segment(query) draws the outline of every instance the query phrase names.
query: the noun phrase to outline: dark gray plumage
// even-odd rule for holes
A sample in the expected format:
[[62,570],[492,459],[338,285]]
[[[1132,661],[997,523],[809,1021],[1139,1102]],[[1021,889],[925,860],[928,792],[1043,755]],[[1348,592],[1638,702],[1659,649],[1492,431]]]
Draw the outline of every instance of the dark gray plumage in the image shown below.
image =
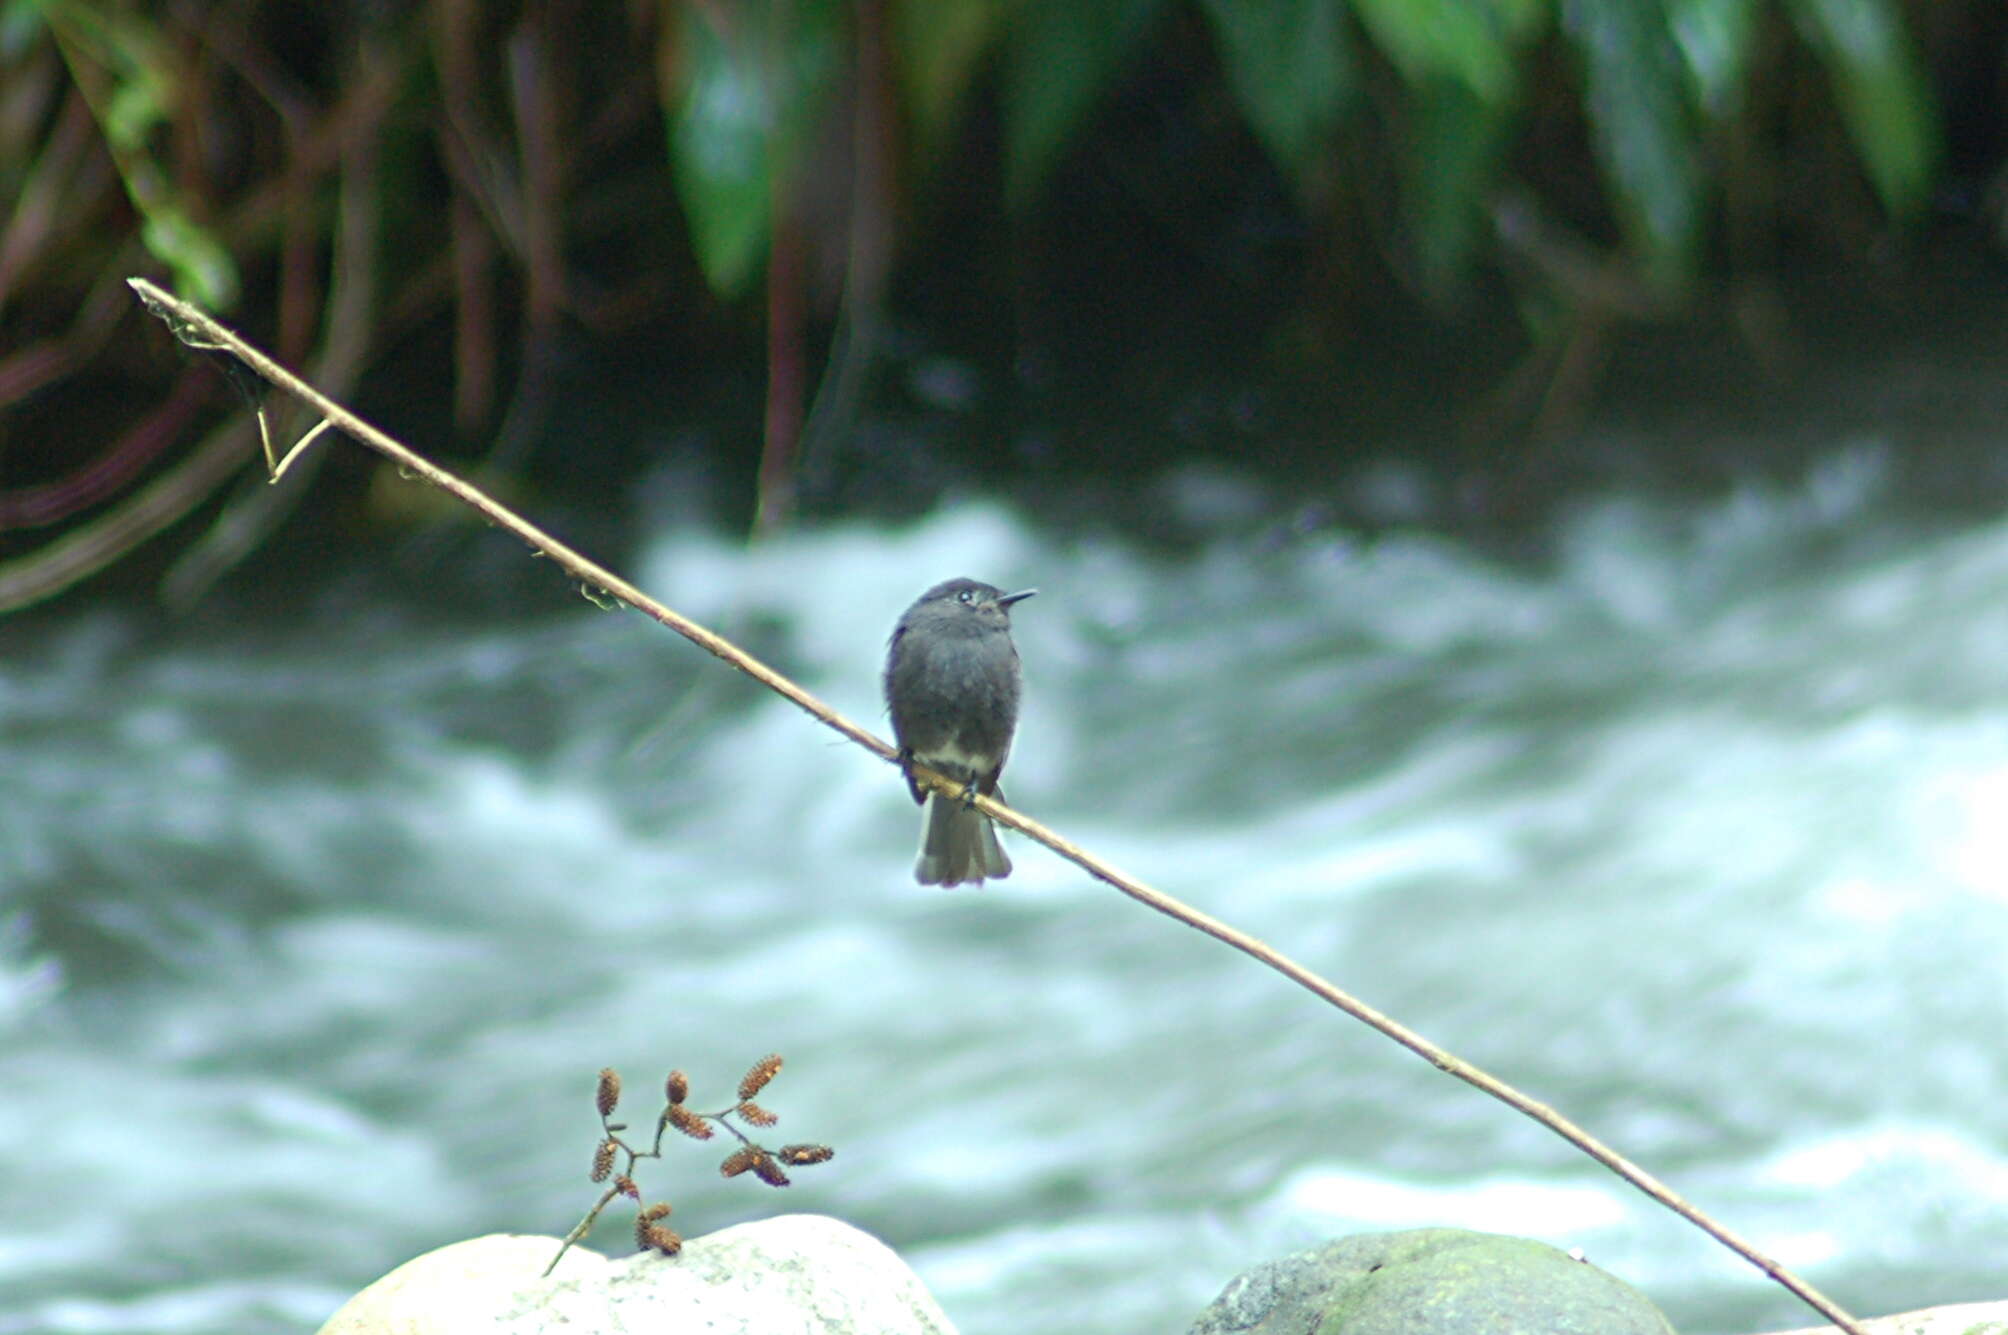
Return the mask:
[[[1020,695],[1020,662],[1010,637],[1009,608],[1037,590],[1006,595],[993,586],[965,578],[946,581],[926,591],[902,616],[891,637],[884,677],[885,696],[903,766],[916,762],[1002,801],[998,782],[1012,743]],[[989,819],[956,798],[930,793],[915,783],[909,771],[908,782],[916,802],[924,803],[922,842],[914,873],[919,883],[949,886],[1008,876],[1012,868]]]

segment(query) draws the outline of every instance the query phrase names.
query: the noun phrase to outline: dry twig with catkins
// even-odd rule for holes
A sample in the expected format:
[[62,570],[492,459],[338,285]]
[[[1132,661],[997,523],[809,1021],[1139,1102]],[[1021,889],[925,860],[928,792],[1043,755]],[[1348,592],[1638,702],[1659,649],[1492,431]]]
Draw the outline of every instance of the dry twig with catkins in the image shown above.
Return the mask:
[[[781,1166],[806,1166],[828,1161],[835,1153],[829,1146],[810,1143],[786,1144],[772,1151],[751,1139],[732,1119],[760,1128],[774,1126],[779,1116],[753,1101],[781,1070],[783,1058],[772,1053],[754,1064],[739,1081],[735,1103],[715,1113],[700,1113],[688,1106],[690,1083],[682,1070],[671,1071],[664,1083],[665,1102],[648,1149],[639,1149],[621,1136],[628,1124],[612,1120],[622,1093],[621,1077],[612,1067],[600,1070],[594,1100],[601,1123],[601,1135],[591,1161],[590,1181],[608,1184],[597,1202],[566,1238],[544,1273],[550,1274],[567,1250],[589,1232],[606,1206],[620,1195],[641,1203],[641,1191],[633,1176],[638,1160],[662,1157],[663,1136],[671,1128],[694,1140],[710,1140],[721,1127],[740,1143],[720,1164],[721,1175],[732,1178],[749,1172],[771,1187],[783,1187],[791,1182]],[[666,1201],[640,1208],[634,1225],[637,1248],[674,1256],[681,1250],[683,1238],[663,1222],[673,1209]]]

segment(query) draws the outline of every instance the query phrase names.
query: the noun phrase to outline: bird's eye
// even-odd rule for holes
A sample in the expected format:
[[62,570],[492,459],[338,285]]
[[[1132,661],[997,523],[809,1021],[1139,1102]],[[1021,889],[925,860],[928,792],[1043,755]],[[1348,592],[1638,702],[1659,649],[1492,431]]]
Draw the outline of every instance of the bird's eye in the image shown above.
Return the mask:
[[971,603],[974,598],[973,590],[963,589],[956,594],[959,602],[966,604]]

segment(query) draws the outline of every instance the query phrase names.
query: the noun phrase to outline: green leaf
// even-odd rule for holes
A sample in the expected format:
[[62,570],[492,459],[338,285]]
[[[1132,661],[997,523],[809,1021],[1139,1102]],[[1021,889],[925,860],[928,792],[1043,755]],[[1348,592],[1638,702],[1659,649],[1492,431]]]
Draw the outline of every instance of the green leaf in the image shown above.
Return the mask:
[[1489,232],[1489,199],[1509,142],[1513,115],[1512,104],[1484,99],[1463,82],[1440,78],[1415,87],[1410,104],[1409,161],[1403,174],[1406,206],[1422,281],[1427,289],[1441,298],[1465,278],[1480,243]]
[[1633,247],[1645,261],[1651,278],[1676,287],[1687,278],[1701,226],[1703,180],[1693,119],[1685,97],[1685,73],[1660,0],[1564,0],[1563,23],[1583,59],[1587,110],[1594,148],[1614,192],[1617,211]]
[[1926,202],[1938,173],[1940,137],[1935,106],[1896,9],[1884,0],[1792,0],[1790,7],[1802,33],[1829,68],[1843,119],[1863,159],[1868,176],[1885,208],[1896,217],[1913,217]]
[[775,0],[714,8],[674,3],[675,21],[667,26],[668,127],[673,178],[689,224],[695,256],[713,291],[730,298],[743,292],[764,259],[771,234],[773,200],[791,184],[823,113],[839,67],[844,38],[841,9],[835,0]]
[[1754,52],[1756,0],[1668,0],[1667,23],[1687,72],[1694,104],[1709,118],[1718,122],[1730,119],[1741,110],[1744,90]]
[[0,0],[0,61],[15,62],[25,55],[31,44],[41,36],[44,26],[41,10],[42,0]]
[[176,91],[157,67],[137,66],[116,85],[106,107],[101,127],[114,151],[145,151],[154,129],[167,121],[169,103]]
[[219,239],[196,221],[170,170],[153,153],[159,128],[172,119],[180,93],[180,65],[171,45],[144,15],[118,7],[88,5],[72,0],[41,0],[41,11],[96,120],[128,198],[141,219],[140,238],[147,251],[171,271],[176,290],[214,312],[232,309],[241,289],[234,261]]
[[159,202],[148,209],[141,228],[141,240],[147,251],[171,270],[176,292],[211,311],[231,309],[238,294],[238,274],[230,254],[210,232],[197,225],[174,204]]
[[893,6],[889,20],[904,105],[908,109],[919,156],[929,160],[940,156],[955,126],[965,96],[983,54],[1000,28],[1004,0],[906,0]]
[[1029,206],[1070,133],[1113,78],[1160,6],[1163,0],[1025,0],[1015,14],[1003,84],[1006,194],[1013,207]]
[[1315,174],[1342,112],[1355,75],[1344,26],[1343,0],[1276,0],[1252,4],[1242,0],[1203,0],[1203,7],[1217,34],[1222,61],[1231,87],[1249,124],[1280,167],[1304,185]]
[[1353,8],[1375,44],[1393,62],[1412,86],[1440,78],[1459,82],[1481,100],[1495,102],[1508,99],[1516,86],[1518,50],[1538,32],[1547,12],[1547,0],[1352,0]]

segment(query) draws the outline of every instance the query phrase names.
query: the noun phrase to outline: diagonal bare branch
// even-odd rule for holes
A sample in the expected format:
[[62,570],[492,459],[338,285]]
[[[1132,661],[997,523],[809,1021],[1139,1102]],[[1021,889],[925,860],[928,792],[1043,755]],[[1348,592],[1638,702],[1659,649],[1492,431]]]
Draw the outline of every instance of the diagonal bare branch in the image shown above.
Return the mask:
[[[1453,1076],[1545,1126],[1646,1195],[1681,1216],[1797,1296],[1848,1335],[1867,1335],[1860,1323],[1815,1288],[1558,1111],[1462,1059],[1258,939],[1143,883],[1032,819],[989,797],[977,794],[973,804],[1000,823],[1018,831],[1140,903],[1244,953]],[[598,601],[602,597],[632,606],[799,706],[815,718],[886,761],[897,761],[895,748],[730,642],[683,616],[541,530],[464,481],[427,460],[324,395],[196,307],[174,297],[142,278],[129,280],[143,302],[187,344],[232,353],[264,379],[311,405],[331,426],[395,462],[407,474],[446,491],[557,564]],[[919,782],[947,796],[962,797],[964,786],[918,764],[912,769]]]

